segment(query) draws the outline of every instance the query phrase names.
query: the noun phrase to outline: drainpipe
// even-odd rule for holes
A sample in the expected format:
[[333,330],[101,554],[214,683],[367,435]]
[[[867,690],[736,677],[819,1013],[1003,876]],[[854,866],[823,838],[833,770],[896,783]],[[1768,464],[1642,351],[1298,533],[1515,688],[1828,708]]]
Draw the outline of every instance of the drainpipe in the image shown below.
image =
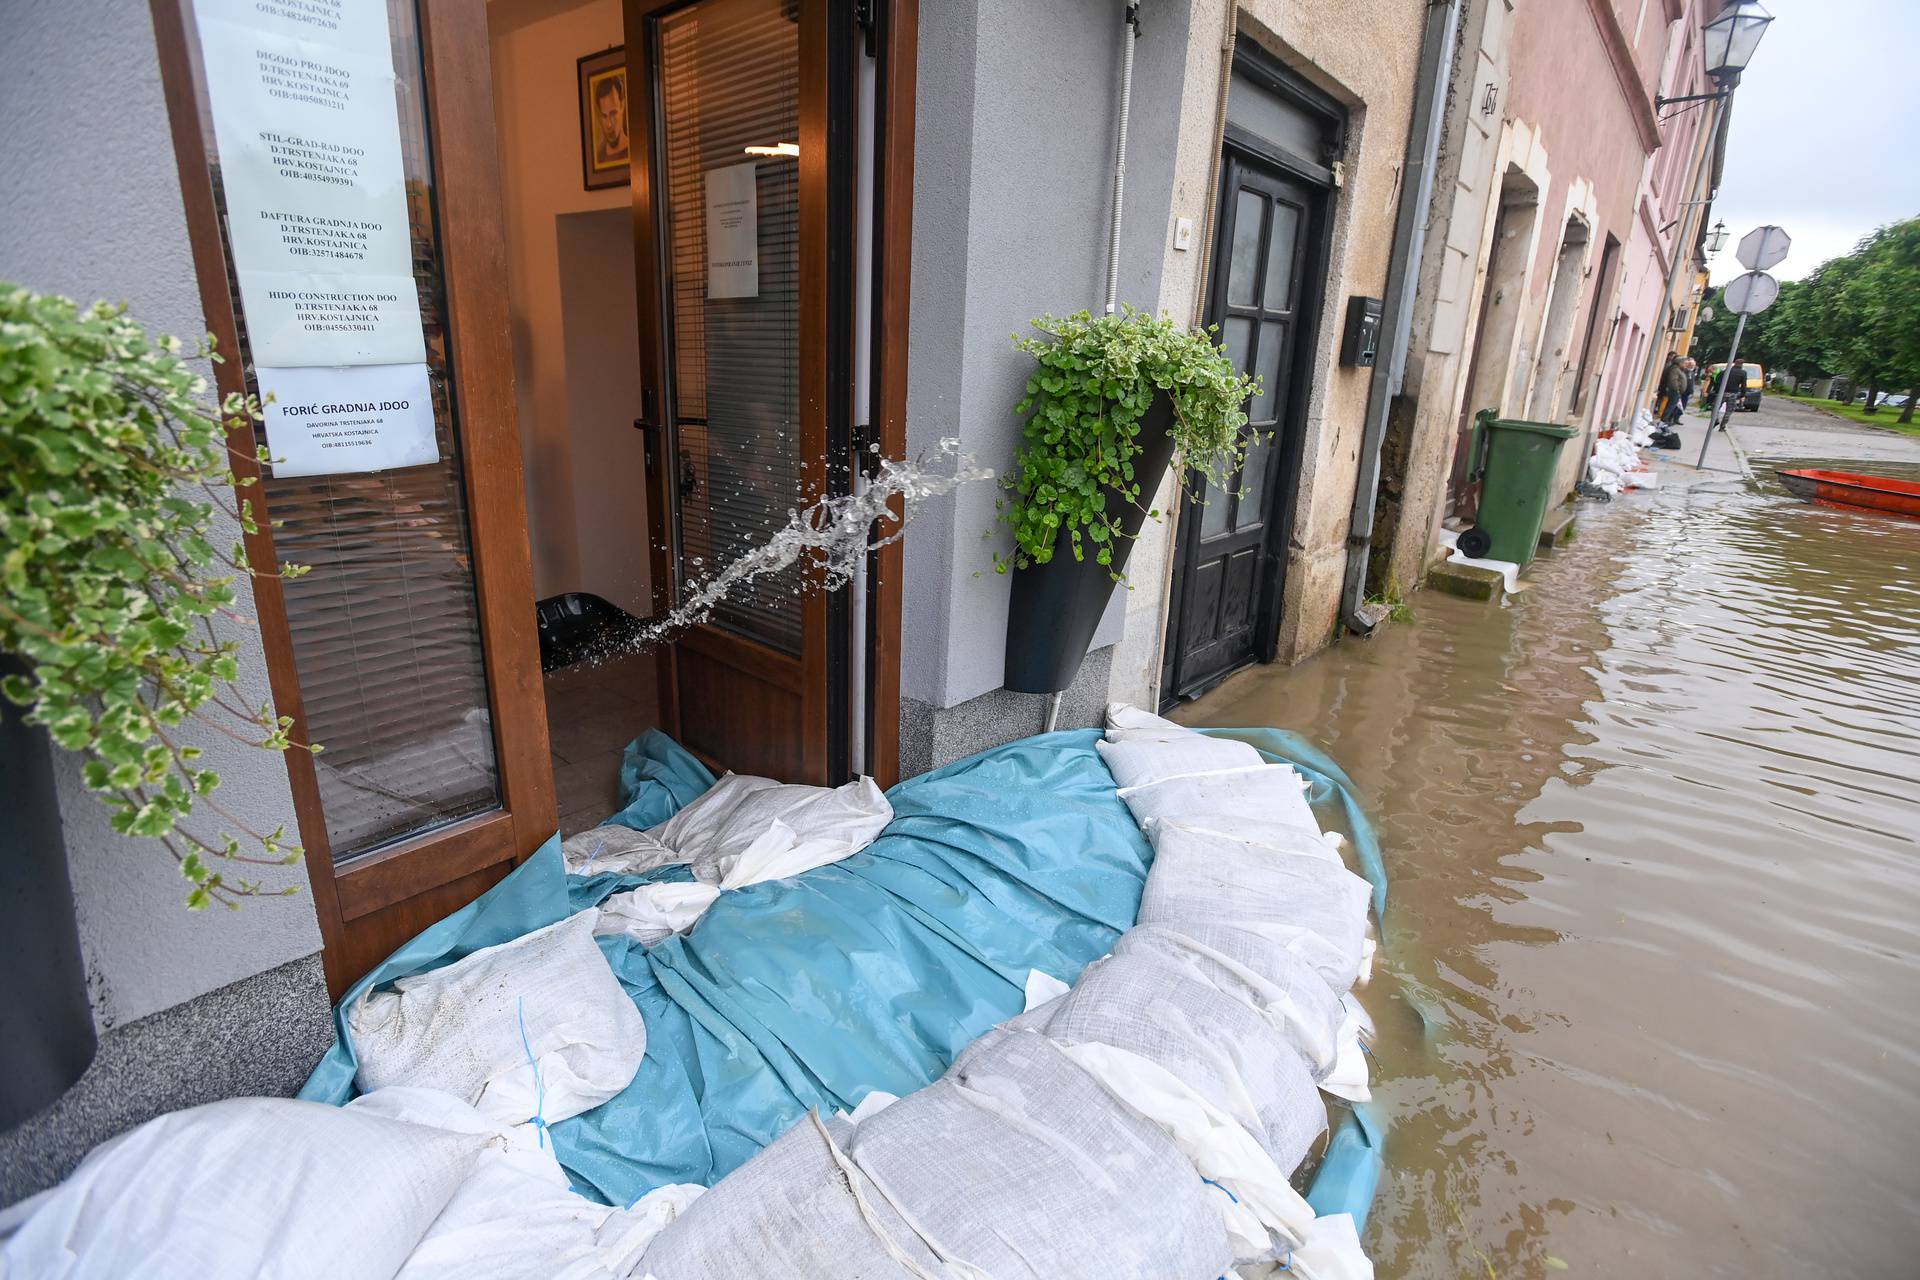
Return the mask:
[[1364,603],[1366,576],[1376,510],[1382,448],[1392,402],[1402,389],[1423,251],[1427,212],[1431,199],[1458,28],[1460,0],[1429,0],[1404,173],[1402,177],[1381,319],[1389,341],[1385,360],[1373,366],[1351,518],[1341,608],[1342,621],[1356,634],[1369,635],[1384,615],[1384,609]]
[[[1135,42],[1140,35],[1139,2],[1135,0],[1125,5],[1123,20],[1123,49],[1113,176],[1112,205],[1104,313],[1110,315],[1116,312],[1126,164]],[[1065,689],[1048,695],[1044,713],[1043,732],[1055,732],[1062,706]]]
[[1135,42],[1140,34],[1139,3],[1127,4],[1124,13],[1122,72],[1118,108],[1117,137],[1115,154],[1107,279],[1104,312],[1110,315],[1116,311],[1126,163]]

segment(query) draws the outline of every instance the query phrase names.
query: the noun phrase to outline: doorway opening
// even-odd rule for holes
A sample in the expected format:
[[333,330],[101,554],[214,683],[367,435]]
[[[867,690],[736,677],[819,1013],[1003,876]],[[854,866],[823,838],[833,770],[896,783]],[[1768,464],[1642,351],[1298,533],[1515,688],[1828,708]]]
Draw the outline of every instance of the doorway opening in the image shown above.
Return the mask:
[[626,125],[624,81],[599,78],[583,90],[582,59],[604,69],[623,40],[621,0],[555,5],[552,0],[497,0],[488,7],[507,257],[507,279],[534,595],[527,607],[537,617],[552,769],[561,830],[566,835],[598,823],[617,808],[620,757],[626,742],[660,723],[656,660],[650,655],[617,655],[618,641],[654,613],[644,442],[633,422],[642,415],[639,302],[635,292],[631,199],[626,184],[605,185],[589,161],[620,154],[591,131],[602,127],[601,115],[583,116],[582,97],[596,91],[616,131]]
[[1317,321],[1324,295],[1333,187],[1331,167],[1344,149],[1345,115],[1339,104],[1292,74],[1248,40],[1236,54],[1229,97],[1205,318],[1239,370],[1260,380],[1260,391],[1247,403],[1249,444],[1240,468],[1215,492],[1200,474],[1189,475],[1182,494],[1160,694],[1162,705],[1197,696],[1240,667],[1274,658],[1287,554],[1298,490]]
[[1586,282],[1586,265],[1590,236],[1586,220],[1577,214],[1568,216],[1556,259],[1538,349],[1537,367],[1526,410],[1529,420],[1544,422],[1556,420],[1565,402],[1563,398],[1566,379],[1572,372],[1571,350],[1579,301]]
[[1527,376],[1527,364],[1516,354],[1527,297],[1540,197],[1538,185],[1516,166],[1510,165],[1503,179],[1484,288],[1470,356],[1466,393],[1456,434],[1454,456],[1447,489],[1446,516],[1470,518],[1477,509],[1472,495],[1466,492],[1467,455],[1475,414],[1488,407],[1502,413],[1519,398]]
[[774,540],[794,512],[860,484],[853,457],[899,456],[904,447],[905,287],[910,170],[912,29],[896,0],[854,10],[820,0],[492,0],[489,10],[528,519],[556,795],[563,833],[599,823],[616,807],[623,746],[648,728],[659,728],[713,767],[807,783],[837,783],[860,771],[893,780],[892,736],[870,728],[897,718],[897,651],[876,657],[871,646],[898,638],[898,553],[877,553],[854,585],[828,593],[808,562],[752,581],[647,653],[634,652],[631,637],[721,570]]

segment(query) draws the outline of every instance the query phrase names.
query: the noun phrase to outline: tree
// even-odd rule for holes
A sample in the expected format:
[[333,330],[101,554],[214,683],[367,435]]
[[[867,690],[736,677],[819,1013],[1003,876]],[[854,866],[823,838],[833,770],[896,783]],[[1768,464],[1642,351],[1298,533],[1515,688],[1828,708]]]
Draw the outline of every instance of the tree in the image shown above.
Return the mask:
[[[1741,345],[1741,358],[1803,378],[1841,374],[1869,390],[1868,413],[1876,412],[1881,391],[1913,388],[1900,421],[1912,423],[1915,398],[1920,400],[1920,217],[1883,227],[1861,241],[1852,253],[1820,264],[1804,281],[1782,283],[1779,300],[1767,311],[1750,318]],[[1696,331],[1696,353],[1709,363],[1724,359],[1739,317],[1722,308]]]
[[[1840,304],[1847,313],[1852,339],[1850,354],[1856,375],[1875,389],[1912,388],[1920,383],[1920,221],[1920,217],[1880,229],[1866,239],[1852,257],[1859,264],[1844,286]],[[1911,422],[1911,397],[1903,419]],[[1870,396],[1868,413],[1878,411]]]

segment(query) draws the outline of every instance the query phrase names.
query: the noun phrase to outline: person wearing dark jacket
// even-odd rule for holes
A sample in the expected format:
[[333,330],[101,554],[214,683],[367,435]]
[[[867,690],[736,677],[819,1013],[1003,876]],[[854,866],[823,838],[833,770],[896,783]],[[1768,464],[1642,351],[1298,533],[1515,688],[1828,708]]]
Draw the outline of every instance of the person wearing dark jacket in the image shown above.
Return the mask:
[[1748,379],[1744,365],[1735,363],[1724,370],[1725,389],[1723,395],[1721,416],[1717,425],[1720,430],[1725,430],[1731,415],[1743,404],[1748,388]]

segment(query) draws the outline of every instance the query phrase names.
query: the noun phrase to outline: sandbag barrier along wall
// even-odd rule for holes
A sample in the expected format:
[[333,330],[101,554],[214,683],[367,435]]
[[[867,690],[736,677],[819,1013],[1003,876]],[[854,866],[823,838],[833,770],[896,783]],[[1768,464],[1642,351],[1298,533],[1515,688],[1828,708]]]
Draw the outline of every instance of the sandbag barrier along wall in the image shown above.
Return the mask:
[[1309,808],[1306,779],[1244,743],[1205,737],[1130,708],[1114,707],[1100,753],[1155,851],[1137,924],[1065,994],[1025,1011],[966,1048],[940,1080],[858,1119],[812,1117],[704,1195],[648,1249],[642,1270],[661,1280],[753,1275],[971,1277],[1147,1276],[1209,1280],[1236,1266],[1244,1276],[1279,1267],[1307,1279],[1371,1275],[1350,1214],[1318,1215],[1288,1180],[1328,1125],[1322,1087],[1350,1100],[1365,1100],[1364,1015],[1347,991],[1371,966],[1367,911],[1376,889],[1344,868],[1336,840],[1323,835]]

